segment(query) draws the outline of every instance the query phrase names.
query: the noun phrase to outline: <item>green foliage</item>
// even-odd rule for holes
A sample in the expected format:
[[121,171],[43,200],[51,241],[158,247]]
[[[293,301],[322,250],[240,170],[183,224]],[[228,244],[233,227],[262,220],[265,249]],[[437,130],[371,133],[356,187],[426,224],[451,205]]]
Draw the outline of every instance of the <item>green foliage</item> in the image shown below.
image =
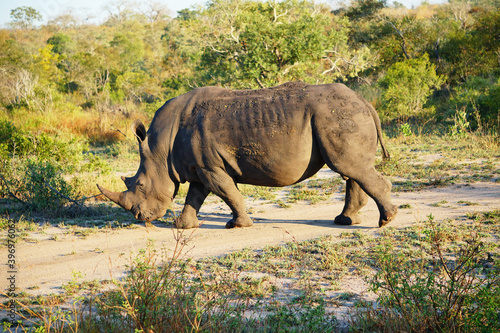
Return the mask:
[[47,44],[53,45],[52,51],[60,55],[67,54],[71,52],[74,46],[74,43],[71,37],[63,33],[56,33],[51,37],[47,40]]
[[0,68],[2,68],[2,75],[5,75],[5,72],[11,67],[25,68],[27,60],[25,52],[21,43],[11,38],[7,31],[0,30]]
[[400,127],[400,134],[405,137],[409,137],[413,135],[413,132],[410,124],[406,123],[402,123]]
[[186,9],[181,9],[181,10],[177,12],[177,17],[180,19],[178,20],[187,21],[197,18],[198,12],[194,10],[192,10],[185,8]]
[[454,117],[453,122],[453,124],[448,127],[448,134],[453,137],[456,138],[460,137],[462,138],[466,137],[466,136],[470,129],[470,124],[468,120],[467,122],[467,113],[464,108],[461,110],[457,110]]
[[72,172],[80,168],[80,164],[83,159],[83,150],[87,148],[76,140],[65,140],[43,133],[34,134],[19,129],[7,120],[0,120],[0,155],[2,159],[0,163],[0,174],[3,178],[0,182],[0,197],[14,197],[23,204],[24,208],[30,211],[60,213],[68,203],[70,198],[74,198],[76,189],[63,177],[64,173]]
[[[294,1],[272,2],[245,1],[240,5],[227,8],[225,1],[214,1],[204,14],[214,21],[212,29],[203,28],[202,33],[207,41],[202,56],[200,66],[209,78],[220,84],[229,84],[234,87],[269,87],[286,81],[299,80],[315,82],[319,79],[327,81],[340,77],[345,77],[352,74],[335,63],[340,61],[351,52],[347,46],[347,22],[340,20],[333,16],[324,8],[318,8],[308,1]],[[205,25],[204,20],[199,20],[199,24]],[[329,64],[336,64],[329,70]]]
[[[442,83],[442,76],[436,76],[432,67],[445,77],[451,90],[462,85],[471,76],[491,79],[492,86],[498,79],[498,36],[500,18],[497,1],[477,0],[472,5],[461,2],[432,6],[426,4],[411,10],[373,0],[353,1],[341,9],[333,12],[327,5],[305,0],[269,1],[242,0],[236,1],[214,0],[194,10],[180,10],[178,17],[168,20],[163,14],[154,18],[146,12],[114,4],[109,19],[103,25],[78,25],[75,18],[67,17],[56,19],[47,25],[18,34],[14,30],[31,25],[38,16],[26,7],[16,9],[16,21],[11,30],[0,30],[0,111],[8,111],[13,114],[34,113],[62,113],[82,107],[102,119],[113,118],[117,111],[127,116],[155,109],[159,103],[199,86],[216,85],[232,88],[259,88],[297,80],[315,84],[336,82],[377,87],[381,86],[384,93],[382,101],[376,96],[368,96],[374,104],[380,104],[387,119],[399,118],[403,121],[410,117],[425,114],[439,120],[444,119],[437,110],[452,110],[446,114],[452,120],[455,107],[447,97],[426,101],[431,88]],[[493,87],[487,101],[475,102],[482,124],[467,110],[472,130],[498,127]],[[388,74],[381,80],[383,72]]]
[[10,16],[13,20],[14,25],[16,25],[23,29],[32,28],[35,21],[40,21],[42,18],[41,14],[35,9],[31,7],[27,6],[21,6],[11,10]]
[[67,198],[73,197],[74,192],[72,188],[62,176],[62,167],[48,161],[42,161],[30,158],[24,166],[21,176],[20,185],[17,189],[20,197],[27,205],[29,209],[41,212],[46,211],[60,211],[68,202]]
[[126,332],[151,330],[156,331],[182,332],[186,331],[209,332],[220,332],[241,331],[244,323],[238,301],[230,302],[229,295],[232,291],[225,287],[223,282],[216,281],[196,283],[198,279],[206,279],[201,276],[192,276],[196,271],[191,265],[179,259],[183,246],[179,243],[173,254],[172,258],[167,258],[165,253],[161,254],[157,252],[150,246],[139,254],[130,264],[130,272],[124,280],[124,284],[118,284],[116,289],[105,293],[96,300],[98,319],[87,321],[88,331],[97,328],[101,330]]
[[144,46],[143,42],[137,35],[132,32],[128,32],[124,33],[118,32],[110,43],[110,45],[113,49],[113,50],[117,52],[121,61],[121,67],[124,68],[128,67],[133,66],[141,62],[144,56]]
[[379,307],[372,315],[376,312],[375,322],[391,322],[392,329],[399,331],[428,331],[441,332],[445,331],[462,332],[494,332],[500,330],[500,324],[498,320],[500,305],[500,269],[498,261],[486,265],[484,260],[488,251],[476,230],[472,230],[466,242],[450,249],[446,244],[448,233],[446,227],[434,225],[430,216],[431,229],[424,229],[419,250],[397,248],[387,242],[377,249],[377,264],[380,268],[371,282],[372,289],[379,294]]
[[[454,119],[462,119],[462,123],[470,123],[470,130],[494,130],[499,128],[500,116],[499,112],[500,108],[500,78],[495,80],[479,77],[470,77],[464,84],[457,86],[450,99],[449,108],[447,112],[447,116]],[[469,128],[467,125],[464,129]]]
[[356,20],[369,18],[373,18],[374,14],[386,6],[386,0],[355,0],[351,2],[351,3],[345,14],[350,20]]
[[383,90],[382,95],[382,115],[387,119],[392,119],[396,118],[405,121],[411,116],[421,113],[428,98],[431,94],[433,88],[438,87],[444,82],[443,77],[436,74],[434,65],[430,63],[428,56],[425,55],[419,58],[411,59],[393,64],[388,70],[385,76],[379,82]]
[[456,82],[464,81],[470,76],[489,75],[493,73],[498,74],[498,56],[497,52],[500,47],[500,41],[497,36],[500,32],[500,13],[498,9],[490,11],[484,10],[478,10],[477,18],[473,24],[469,26],[464,22],[458,27],[449,32],[440,50],[440,55],[444,61],[444,69],[449,78]]
[[0,149],[11,158],[15,157],[22,158],[30,156],[34,156],[41,161],[50,160],[57,163],[64,163],[68,167],[73,167],[81,161],[81,152],[85,150],[86,146],[80,141],[73,138],[69,140],[61,139],[56,136],[52,136],[44,132],[36,133],[32,133],[18,128],[11,122],[4,119],[0,119]]
[[0,167],[0,174],[2,178],[0,181],[0,197],[5,197],[10,198],[14,195],[18,202],[22,202],[24,210],[42,213],[58,214],[63,213],[66,205],[70,202],[69,199],[74,197],[75,191],[72,185],[63,178],[63,167],[58,163],[33,157],[20,160],[16,158],[10,160],[4,161]]
[[85,172],[89,172],[98,171],[102,174],[106,175],[111,173],[111,166],[99,156],[91,153],[87,154],[88,162],[82,165],[80,169],[80,171]]
[[305,304],[301,306],[281,306],[276,309],[272,307],[268,309],[273,311],[266,319],[268,331],[281,333],[292,332],[298,333],[301,332],[334,332],[337,325],[336,318],[327,316],[326,314],[324,301],[320,300],[318,305]]

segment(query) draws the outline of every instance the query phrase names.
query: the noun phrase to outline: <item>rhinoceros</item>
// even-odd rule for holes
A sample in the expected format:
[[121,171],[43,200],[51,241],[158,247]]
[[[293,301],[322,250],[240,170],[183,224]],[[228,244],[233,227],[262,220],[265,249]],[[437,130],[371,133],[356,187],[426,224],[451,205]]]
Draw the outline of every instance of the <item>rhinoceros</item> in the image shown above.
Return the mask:
[[397,214],[397,208],[390,200],[391,183],[374,168],[377,146],[380,142],[383,158],[390,158],[382,140],[380,120],[374,108],[364,99],[342,84],[309,85],[298,82],[257,90],[229,90],[218,87],[203,87],[169,100],[157,110],[148,131],[139,119],[131,125],[139,144],[140,166],[134,177],[122,178],[128,190],[120,193],[112,192],[97,185],[102,194],[134,215],[137,220],[150,221],[163,217],[177,193],[180,183],[190,182],[182,213],[174,224],[179,228],[193,228],[199,226],[197,215],[207,195],[214,192],[232,209],[232,219],[226,224],[227,228],[251,226],[253,222],[245,211],[244,200],[237,187],[237,183],[263,186],[282,187],[300,182],[316,174],[325,164],[346,179],[345,205],[341,214],[335,217],[334,223],[342,225],[360,224],[359,210],[367,203],[369,195],[376,203],[380,213],[379,227],[389,223]]

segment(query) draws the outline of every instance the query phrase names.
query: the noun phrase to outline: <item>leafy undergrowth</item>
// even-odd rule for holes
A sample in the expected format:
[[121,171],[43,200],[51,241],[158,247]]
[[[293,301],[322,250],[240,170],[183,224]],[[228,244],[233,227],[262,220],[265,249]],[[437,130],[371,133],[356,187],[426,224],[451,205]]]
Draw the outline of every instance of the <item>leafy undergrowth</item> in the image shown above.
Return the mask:
[[[426,221],[404,229],[386,228],[369,233],[353,232],[301,242],[291,242],[283,246],[269,246],[257,252],[247,249],[220,257],[194,261],[183,256],[184,250],[191,237],[179,233],[176,251],[155,251],[153,246],[146,248],[138,257],[130,259],[129,276],[121,281],[80,281],[78,276],[64,287],[65,295],[34,297],[24,292],[15,298],[19,325],[4,324],[6,332],[330,332],[343,331],[366,332],[423,331],[495,332],[500,329],[499,255],[500,211],[469,215],[460,220]],[[410,135],[387,139],[393,159],[377,168],[393,182],[393,191],[412,191],[430,187],[485,181],[499,182],[500,176],[500,148],[494,137],[472,135],[456,140],[444,137]],[[30,174],[31,179],[46,179],[31,191],[52,192],[55,208],[61,215],[45,214],[22,202],[29,197],[20,197],[21,201],[2,199],[1,204],[0,230],[6,230],[13,220],[22,240],[31,241],[31,232],[41,233],[50,225],[58,227],[62,232],[84,237],[109,228],[134,227],[127,212],[99,201],[75,204],[50,189],[48,184],[62,192],[68,180],[73,189],[63,191],[68,196],[76,193],[86,198],[95,195],[95,179],[119,191],[116,174],[94,171],[102,166],[122,172],[135,169],[137,161],[130,153],[123,161],[104,152],[93,152],[100,157],[85,163],[93,166],[70,179],[56,170],[50,178],[59,182],[50,183],[45,174]],[[239,189],[250,200],[260,200],[285,208],[300,200],[315,204],[343,191],[343,182],[339,176],[324,178],[317,176],[308,181],[282,189],[243,186]],[[344,287],[353,281],[364,281],[364,292],[346,292]],[[162,222],[171,223],[177,214],[170,210]],[[2,189],[15,195],[12,179]],[[181,205],[187,188],[182,185],[177,202]],[[39,164],[41,171],[52,170],[50,164]],[[17,185],[22,189],[24,174],[20,174]],[[75,214],[70,214],[76,207],[82,208]],[[343,311],[347,306],[350,310],[347,316]],[[7,298],[2,307],[9,307]]]
[[[66,295],[33,298],[26,294],[16,297],[18,327],[5,324],[7,332],[298,332],[394,332],[398,331],[415,332],[497,332],[500,328],[500,210],[470,215],[459,220],[434,221],[432,215],[425,221],[404,229],[386,228],[369,233],[353,232],[301,242],[291,242],[281,246],[269,246],[259,251],[247,249],[223,256],[195,261],[186,257],[184,249],[192,237],[181,232],[177,234],[177,247],[173,250],[156,251],[152,244],[130,261],[128,276],[121,281],[95,282],[81,282],[77,277],[64,287]],[[373,296],[372,300],[356,293],[342,292],[341,284],[362,278]],[[347,303],[351,304],[347,318],[337,310]]]
[[[13,177],[0,179],[0,213],[3,219],[18,221],[20,225],[27,220],[39,225],[75,225],[85,228],[89,225],[99,228],[128,224],[130,220],[130,214],[126,213],[114,205],[103,202],[95,185],[97,183],[117,192],[125,189],[118,174],[109,171],[114,170],[121,175],[132,175],[137,166],[138,160],[134,146],[127,142],[89,153],[83,157],[83,165],[72,169],[72,175],[64,174],[62,170],[50,162],[37,160],[36,168],[27,169],[18,159],[11,159],[11,167],[19,168],[19,174],[14,172]],[[392,156],[390,161],[378,164],[378,170],[393,182],[393,192],[412,191],[458,184],[470,184],[476,182],[500,182],[500,145],[496,137],[469,133],[460,138],[431,135],[427,136],[421,135],[397,136],[386,140]],[[345,183],[340,176],[327,168],[319,174],[299,184],[282,188],[274,188],[245,185],[239,185],[240,190],[247,200],[276,205],[281,208],[289,208],[298,201],[314,204],[331,200],[333,195],[342,195],[345,190]],[[173,209],[180,211],[187,193],[187,184],[181,184]],[[170,222],[175,214],[171,210],[163,220]],[[212,194],[207,199],[208,203],[221,200]],[[30,173],[22,173],[29,169]]]

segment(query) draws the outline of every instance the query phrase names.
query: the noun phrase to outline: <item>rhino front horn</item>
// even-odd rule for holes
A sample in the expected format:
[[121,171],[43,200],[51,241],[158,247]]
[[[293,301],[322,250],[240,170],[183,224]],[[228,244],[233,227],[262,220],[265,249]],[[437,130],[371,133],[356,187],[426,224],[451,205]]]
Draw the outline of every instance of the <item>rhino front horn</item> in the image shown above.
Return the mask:
[[112,192],[102,187],[98,184],[97,185],[97,186],[101,193],[107,197],[108,199],[122,207],[127,210],[131,210],[131,205],[127,204],[125,198],[125,192],[117,193],[119,192]]

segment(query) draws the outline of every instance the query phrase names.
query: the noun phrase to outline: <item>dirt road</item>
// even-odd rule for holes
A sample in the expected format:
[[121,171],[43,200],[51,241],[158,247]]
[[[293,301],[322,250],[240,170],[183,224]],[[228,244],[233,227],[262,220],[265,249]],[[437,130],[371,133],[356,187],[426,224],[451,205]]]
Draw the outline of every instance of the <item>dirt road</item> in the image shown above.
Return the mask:
[[[75,274],[80,275],[82,280],[101,280],[121,277],[126,270],[125,266],[140,249],[145,249],[148,242],[153,242],[156,248],[164,248],[171,252],[175,246],[175,232],[171,227],[159,223],[151,227],[139,224],[135,229],[120,229],[97,232],[86,237],[62,233],[60,228],[52,227],[44,231],[38,242],[28,242],[21,240],[16,244],[16,258],[19,266],[16,276],[16,286],[19,291],[27,291],[31,294],[60,293],[62,285],[72,280]],[[378,212],[372,199],[361,211],[363,223],[352,227],[332,225],[332,220],[343,208],[343,193],[335,193],[329,200],[313,205],[297,202],[290,208],[280,208],[275,204],[263,204],[261,200],[247,199],[247,204],[253,212],[254,226],[250,228],[225,230],[225,223],[230,217],[230,211],[224,203],[218,201],[203,206],[199,216],[203,224],[199,229],[185,231],[182,237],[190,239],[186,248],[190,257],[196,258],[221,255],[245,248],[259,249],[267,245],[273,245],[294,240],[302,240],[354,230],[369,233],[377,231]],[[441,187],[415,192],[394,193],[393,200],[396,205],[410,208],[400,208],[397,218],[389,226],[400,227],[426,221],[430,213],[438,221],[465,217],[467,213],[489,211],[500,208],[500,183],[482,182],[468,185]],[[0,279],[4,283],[7,278],[8,269],[2,269]],[[0,251],[0,258],[7,258],[7,249],[3,247]]]

